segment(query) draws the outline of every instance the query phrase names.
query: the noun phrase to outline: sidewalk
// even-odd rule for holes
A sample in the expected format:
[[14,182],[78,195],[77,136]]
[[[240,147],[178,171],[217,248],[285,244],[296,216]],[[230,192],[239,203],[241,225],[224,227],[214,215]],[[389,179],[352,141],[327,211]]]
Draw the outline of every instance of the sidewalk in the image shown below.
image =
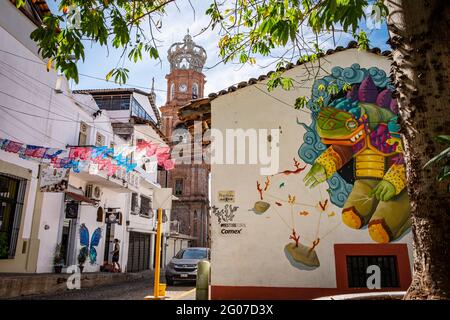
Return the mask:
[[169,291],[166,292],[167,300],[196,300],[196,289],[194,288],[190,290],[182,293],[181,294],[177,292]]
[[[5,299],[31,295],[35,295],[50,294],[67,291],[67,280],[71,274],[62,273],[58,274],[16,274],[0,273],[0,299]],[[137,273],[108,273],[104,272],[92,273],[82,273],[81,280],[83,288],[90,288],[109,284],[125,282],[143,279],[153,279],[153,271],[147,270]],[[163,279],[164,271],[161,271],[161,280]]]

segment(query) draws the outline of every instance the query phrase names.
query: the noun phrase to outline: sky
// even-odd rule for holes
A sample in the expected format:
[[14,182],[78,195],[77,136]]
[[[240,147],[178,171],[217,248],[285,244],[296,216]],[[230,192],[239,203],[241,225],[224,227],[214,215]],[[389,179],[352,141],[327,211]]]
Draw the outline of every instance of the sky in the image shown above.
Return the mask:
[[[206,32],[200,33],[200,31],[209,24],[209,18],[205,13],[210,1],[206,0],[191,0],[195,13],[187,0],[178,0],[176,6],[172,3],[167,6],[166,13],[162,18],[162,31],[154,36],[160,41],[158,50],[162,61],[152,60],[143,54],[143,60],[136,63],[126,60],[125,67],[130,70],[128,82],[123,87],[138,87],[149,92],[154,77],[155,81],[155,92],[157,96],[157,107],[163,106],[166,100],[167,85],[165,77],[170,68],[167,58],[167,51],[174,42],[181,42],[186,34],[188,29],[195,43],[203,47],[206,51],[208,56],[204,71],[206,77],[205,96],[212,92],[216,92],[235,84],[266,73],[275,68],[275,64],[270,64],[276,58],[266,57],[258,57],[256,65],[220,64],[210,69],[208,69],[220,61],[218,43],[220,37],[217,30],[208,29]],[[71,83],[72,89],[115,88],[120,86],[116,84],[87,77],[86,75],[105,79],[106,74],[117,65],[121,52],[110,47],[109,50],[96,44],[85,43],[85,62],[78,62],[78,70],[80,75],[78,84]],[[388,37],[386,28],[383,23],[381,29],[370,30],[371,47],[378,47],[382,50],[388,50],[386,43]],[[336,38],[336,45],[346,45],[352,38],[348,35],[342,35]],[[47,0],[52,12],[57,10],[57,1]],[[327,41],[321,48],[325,50],[336,46],[332,41]]]

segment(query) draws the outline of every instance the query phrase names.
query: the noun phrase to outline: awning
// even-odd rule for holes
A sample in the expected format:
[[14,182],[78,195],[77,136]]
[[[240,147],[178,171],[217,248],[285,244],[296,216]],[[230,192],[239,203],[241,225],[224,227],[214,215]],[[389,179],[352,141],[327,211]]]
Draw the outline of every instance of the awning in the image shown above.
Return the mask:
[[89,203],[90,204],[95,205],[96,203],[96,201],[89,198],[83,195],[78,194],[73,192],[65,192],[67,196],[68,196],[74,200],[76,201]]

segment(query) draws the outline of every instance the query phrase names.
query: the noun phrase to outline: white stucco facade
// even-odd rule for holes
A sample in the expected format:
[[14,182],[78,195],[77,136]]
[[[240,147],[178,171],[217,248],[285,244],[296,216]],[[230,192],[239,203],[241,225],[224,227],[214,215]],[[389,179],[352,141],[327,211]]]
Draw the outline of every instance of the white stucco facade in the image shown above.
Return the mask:
[[[67,80],[52,70],[46,72],[46,64],[37,53],[37,47],[28,35],[37,27],[9,1],[1,0],[0,6],[0,137],[27,144],[62,149],[79,144],[80,123],[87,125],[87,138],[85,145],[96,145],[99,134],[103,139],[103,146],[135,145],[135,138],[126,141],[115,134],[107,112],[94,116],[99,109],[94,99],[88,94],[75,94],[71,92]],[[117,178],[107,177],[105,173],[89,174],[86,170],[80,173],[70,172],[68,191],[84,196],[88,185],[98,186],[102,192],[95,205],[80,200],[77,219],[72,219],[69,232],[70,246],[68,257],[65,265],[77,264],[77,256],[81,247],[79,239],[79,227],[83,224],[88,228],[90,238],[95,229],[100,228],[103,235],[96,249],[98,258],[90,263],[89,258],[84,265],[86,272],[97,272],[105,261],[105,255],[111,261],[105,252],[106,242],[117,237],[121,242],[120,264],[122,271],[126,271],[128,257],[128,240],[130,230],[152,233],[155,223],[154,219],[130,215],[131,193],[144,193],[150,198],[154,188],[159,188],[156,174],[147,174],[143,172],[118,173]],[[64,237],[63,230],[69,221],[65,218],[65,205],[70,199],[63,193],[40,192],[39,187],[40,172],[44,164],[32,159],[24,160],[16,154],[0,150],[0,174],[24,179],[26,188],[19,223],[20,227],[15,252],[7,259],[0,259],[0,272],[29,273],[44,273],[53,272],[53,259],[55,247]],[[110,227],[110,239],[106,239],[107,227],[105,216],[107,208],[114,208],[122,213],[120,222]],[[141,125],[144,139],[162,144],[161,139],[153,129],[145,125]],[[148,101],[141,101],[149,114],[156,120],[156,116]],[[104,210],[103,217],[98,216],[98,207]],[[168,232],[168,223],[164,223],[164,230]],[[109,251],[114,250],[111,242]]]
[[[298,174],[269,176],[271,180],[270,191],[272,199],[266,201],[271,203],[270,209],[262,214],[256,214],[251,210],[255,202],[260,200],[256,185],[257,180],[264,189],[266,176],[260,174],[260,164],[216,164],[212,163],[211,204],[221,210],[227,204],[219,200],[219,192],[224,191],[234,191],[235,199],[230,205],[238,207],[232,222],[242,224],[241,234],[224,234],[216,216],[212,213],[211,234],[212,296],[218,299],[273,297],[295,298],[308,296],[303,289],[311,289],[310,297],[316,295],[323,287],[335,293],[339,288],[336,278],[335,244],[374,244],[366,227],[358,230],[349,228],[341,222],[341,209],[330,202],[326,212],[320,212],[319,202],[327,199],[327,182],[312,189],[306,188],[303,179],[311,167],[307,165],[305,170]],[[294,88],[288,91],[279,88],[271,92],[267,91],[266,81],[261,81],[211,100],[212,128],[221,132],[225,140],[226,129],[272,129],[279,133],[279,172],[295,169],[293,159],[300,161],[302,167],[306,164],[299,157],[299,149],[304,141],[305,128],[298,123],[311,124],[311,113],[308,108],[294,110],[295,99],[300,96],[310,97],[314,78],[307,73],[313,69],[309,64],[297,66],[286,71],[283,76],[294,78]],[[320,61],[322,70],[317,74],[318,79],[330,73],[334,66],[345,68],[357,63],[362,68],[376,67],[389,73],[390,61],[383,56],[355,49],[348,49],[325,57]],[[293,227],[300,236],[300,242],[309,246],[319,236],[320,242],[315,249],[320,264],[318,268],[294,267],[288,259],[283,247],[293,240],[289,240]],[[291,218],[289,206],[279,201],[287,199],[288,195],[295,195],[297,202],[306,204],[301,208],[306,211],[302,217],[297,207]],[[392,243],[406,245],[409,258],[408,265],[412,269],[412,238],[410,232]],[[267,140],[269,132],[262,137],[269,151],[273,152]],[[224,160],[229,150],[223,152]],[[289,291],[289,287],[300,291]],[[248,154],[247,147],[242,150]]]

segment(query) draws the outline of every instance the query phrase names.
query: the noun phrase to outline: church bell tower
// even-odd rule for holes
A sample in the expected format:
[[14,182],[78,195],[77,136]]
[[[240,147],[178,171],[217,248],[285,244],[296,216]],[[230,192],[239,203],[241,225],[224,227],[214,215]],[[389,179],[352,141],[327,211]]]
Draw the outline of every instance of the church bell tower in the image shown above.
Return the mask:
[[[178,237],[190,241],[190,245],[206,247],[209,243],[209,201],[208,197],[209,173],[209,166],[204,163],[201,164],[177,164],[173,170],[160,173],[159,180],[163,186],[172,188],[174,194],[179,200],[173,202],[171,214],[171,223],[179,233]],[[188,31],[182,42],[175,43],[168,49],[168,60],[170,64],[170,73],[166,75],[167,83],[167,100],[165,105],[160,108],[162,119],[162,131],[173,144],[172,133],[175,129],[186,129],[185,125],[179,119],[177,113],[180,108],[191,101],[203,97],[204,93],[205,76],[202,72],[207,56],[204,48],[195,44]]]
[[195,44],[188,33],[181,42],[174,43],[168,50],[168,60],[170,64],[170,73],[166,75],[167,83],[167,97],[166,104],[160,109],[163,116],[163,132],[170,139],[173,130],[180,122],[177,115],[178,109],[182,106],[186,104],[191,100],[203,97],[205,81],[205,75],[201,72],[206,61],[207,56],[204,48]]

